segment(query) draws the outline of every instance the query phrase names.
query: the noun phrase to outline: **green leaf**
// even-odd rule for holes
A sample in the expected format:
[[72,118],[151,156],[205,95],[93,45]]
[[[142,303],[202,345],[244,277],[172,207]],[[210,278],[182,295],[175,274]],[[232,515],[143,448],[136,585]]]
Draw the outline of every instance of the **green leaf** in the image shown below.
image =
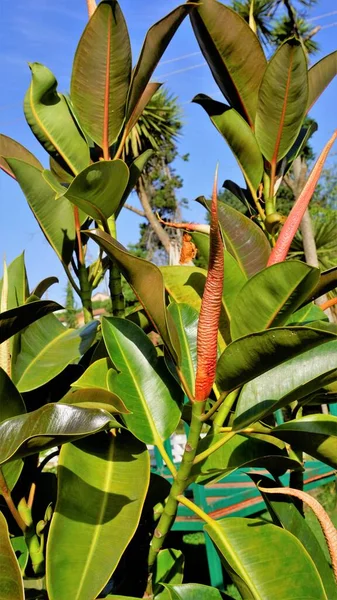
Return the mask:
[[112,364],[109,358],[105,357],[95,361],[86,369],[81,377],[72,384],[72,388],[101,388],[108,391],[108,386],[107,381],[108,371],[112,368]]
[[222,596],[220,592],[215,588],[200,584],[195,584],[191,584],[175,585],[171,585],[165,584],[165,588],[168,590],[169,594],[168,599],[173,600],[221,600]]
[[41,172],[36,168],[17,159],[8,159],[10,166],[14,173],[31,209],[43,232],[47,240],[52,247],[63,264],[68,265],[71,259],[75,243],[75,233],[74,210],[70,202],[65,198],[59,198],[56,202],[55,194],[43,177]]
[[125,319],[111,318],[104,317],[102,321],[102,330],[104,341],[110,357],[118,373],[110,370],[108,376],[109,389],[122,399],[130,413],[122,416],[129,430],[144,443],[160,445],[174,432],[179,422],[181,414],[179,404],[184,399],[181,389],[167,370],[163,358],[158,357],[155,348],[150,340],[138,326]]
[[204,0],[191,15],[192,26],[201,50],[212,72],[213,77],[229,104],[239,112],[251,126],[254,122],[257,105],[258,91],[266,66],[266,60],[261,46],[257,37],[246,22],[236,12],[220,3],[213,0]]
[[308,84],[309,88],[307,112],[309,112],[317,100],[325,89],[336,75],[337,73],[337,51],[335,51],[323,58],[310,68],[308,74]]
[[63,404],[58,404],[49,403],[37,410],[8,419],[0,424],[0,465],[21,457],[28,456],[98,432],[119,426],[116,420],[108,413],[99,409],[89,409],[70,406]]
[[79,389],[74,389],[70,391],[64,396],[60,402],[70,405],[79,406],[85,408],[99,408],[112,414],[121,413],[126,414],[129,412],[122,401],[117,395],[98,387],[96,388],[92,387],[87,389],[83,388]]
[[90,164],[89,149],[74,120],[64,96],[56,91],[57,81],[51,71],[40,63],[31,63],[30,66],[32,77],[31,83],[25,97],[24,104],[24,110],[26,119],[35,136],[49,154],[57,161],[66,164],[75,175]]
[[20,392],[26,392],[42,386],[64,370],[67,365],[77,360],[89,349],[95,338],[98,322],[93,321],[79,329],[66,329],[54,315],[48,315],[26,329],[21,336],[21,349],[14,367],[13,378]]
[[[9,310],[17,307],[25,303],[29,295],[28,280],[25,265],[24,252],[14,259],[7,268],[8,286],[7,300],[6,298],[7,305],[6,309]],[[2,290],[3,280],[0,280],[0,297]]]
[[283,43],[269,61],[259,90],[258,103],[255,126],[255,134],[262,153],[269,162],[275,164],[286,155],[294,143],[300,131],[306,111],[308,95],[307,59],[301,42],[292,37]]
[[330,415],[316,414],[312,414],[283,424],[273,430],[273,435],[278,438],[290,443],[294,449],[299,449],[335,468],[337,465],[337,417]]
[[261,520],[248,518],[225,518],[204,526],[206,530],[219,550],[224,565],[245,600],[285,600],[285,598],[302,598],[306,600],[327,600],[323,585],[313,561],[308,553],[295,536],[281,528]]
[[[301,464],[297,461],[290,458],[282,447],[279,446],[271,436],[261,436],[265,439],[260,439],[254,436],[235,435],[218,449],[201,462],[192,467],[191,475],[197,483],[207,484],[220,476],[224,477],[239,468],[245,468],[249,467],[264,468],[275,474],[280,475],[288,469],[296,469],[301,468]],[[202,439],[198,446],[198,453],[201,453],[215,444],[220,443],[222,439],[225,439],[226,434],[220,433],[221,434],[208,435]],[[265,441],[268,437],[271,441]]]
[[76,51],[73,66],[71,82],[71,99],[82,127],[97,145],[104,149],[104,159],[108,159],[108,149],[115,141],[121,129],[125,116],[126,102],[131,74],[131,50],[128,32],[123,14],[116,0],[103,0],[98,6],[83,32]]
[[[267,414],[271,414],[276,409],[286,405],[293,401],[298,400],[316,391],[328,383],[337,379],[337,340],[331,341],[310,349],[311,344],[310,339],[309,329],[302,327],[303,331],[307,331],[309,335],[308,343],[303,339],[302,351],[295,357],[293,353],[286,362],[278,361],[278,365],[273,368],[249,382],[243,389],[239,397],[235,414],[234,428],[239,428],[255,421]],[[297,328],[289,328],[289,335],[292,335],[291,331],[297,330],[295,336],[300,335]],[[276,334],[277,330],[271,330]]]
[[43,300],[29,303],[7,311],[0,313],[0,343],[2,343],[9,338],[31,324],[44,317],[50,313],[62,309],[60,305],[54,302],[47,300]]
[[[163,275],[166,290],[170,296],[175,302],[188,304],[193,308],[200,312],[201,302],[205,285],[207,272],[203,269],[197,267],[181,266],[165,266],[160,268]],[[219,331],[218,340],[222,351],[230,341],[228,316],[223,308],[220,316]]]
[[15,178],[15,176],[9,165],[6,160],[7,157],[17,158],[36,167],[37,169],[42,170],[43,168],[41,164],[37,158],[28,150],[18,142],[7,136],[3,134],[0,134],[0,169],[3,169],[5,172]]
[[63,600],[68,597],[74,600],[90,600],[96,597],[108,581],[135,532],[138,525],[149,482],[150,470],[149,455],[146,446],[128,434],[123,433],[116,436],[100,435],[63,447],[60,454],[58,470],[58,498],[50,529],[47,550],[47,587],[51,600]]
[[35,297],[41,298],[45,293],[51,286],[52,285],[56,283],[60,283],[57,277],[52,276],[44,279],[35,287],[31,294],[33,296],[37,296]]
[[321,344],[334,340],[334,335],[328,332],[302,327],[289,327],[285,328],[273,328],[266,331],[250,334],[233,342],[224,350],[217,364],[217,384],[221,391],[229,392],[277,366]]
[[235,157],[240,167],[251,192],[255,194],[262,178],[264,166],[261,152],[254,134],[249,125],[239,113],[233,108],[220,102],[214,100],[204,94],[200,94],[194,97],[193,102],[202,106],[209,116],[212,122],[227,142]]
[[6,520],[2,513],[0,511],[0,562],[1,584],[1,600],[24,600],[24,594],[23,581],[21,575],[20,568],[10,541],[8,528]]
[[[0,368],[0,423],[10,418],[27,412],[23,399],[8,375],[4,370]],[[12,490],[17,482],[21,473],[23,465],[22,460],[17,460],[5,465],[1,469],[8,488]]]
[[134,188],[147,163],[153,154],[153,150],[149,149],[141,154],[133,161],[129,167],[129,178],[128,183],[125,190],[119,206],[116,212],[116,217],[117,217],[121,209],[128,198],[130,194]]
[[189,389],[192,395],[194,394],[195,384],[195,377],[197,365],[197,331],[199,314],[195,309],[187,304],[173,302],[169,305],[168,310],[171,315],[176,327],[178,333],[182,358],[180,368]]
[[158,554],[155,566],[155,570],[153,580],[153,592],[158,600],[169,600],[170,597],[166,590],[162,590],[163,584],[181,584],[183,580],[184,568],[184,557],[181,551],[173,548],[161,550]]
[[292,314],[300,307],[304,300],[310,296],[319,279],[319,270],[309,266],[299,261],[286,261],[271,266],[259,272],[242,287],[235,300],[235,310],[232,317],[231,326],[231,334],[233,340],[253,332],[283,325]]
[[[269,494],[261,492],[268,509],[274,521],[288,531],[298,538],[301,543],[310,555],[314,562],[321,578],[328,598],[333,598],[336,590],[336,585],[331,568],[327,561],[322,548],[311,528],[296,507],[291,497],[283,495]],[[263,477],[260,475],[250,475],[254,482],[262,487],[279,487],[279,483],[275,484],[271,479]]]
[[337,267],[333,267],[328,270],[324,271],[320,274],[319,281],[312,294],[311,300],[318,298],[323,295],[336,288],[337,286]]
[[[265,268],[270,254],[270,245],[266,237],[259,226],[250,219],[227,204],[218,201],[218,215],[223,235],[226,248],[236,260],[246,278],[252,276],[256,273]],[[212,204],[203,197],[196,199],[209,210]]]
[[298,310],[291,315],[285,324],[288,326],[301,325],[310,326],[317,321],[329,322],[328,318],[324,311],[318,306],[312,302],[311,302]]
[[[292,165],[294,161],[303,151],[308,142],[312,135],[316,132],[318,128],[318,124],[314,121],[307,126],[302,127],[298,136],[290,150],[288,152],[284,160],[286,161],[286,165],[283,171],[281,166],[281,172],[284,174],[288,172]],[[281,164],[283,164],[283,160]]]
[[178,362],[179,350],[179,343],[178,336],[171,318],[166,309],[165,300],[165,291],[163,277],[158,267],[151,263],[135,256],[130,253],[120,244],[115,239],[98,229],[94,229],[86,232],[116,263],[127,281],[142,304],[147,314],[157,329],[174,359]]
[[29,553],[28,548],[26,544],[24,536],[19,536],[10,539],[12,547],[14,551],[18,561],[20,569],[22,574],[24,574],[26,568],[28,563],[29,557]]
[[115,160],[111,161],[102,161],[93,164],[88,167],[77,176],[66,190],[63,189],[63,194],[69,201],[95,220],[103,222],[116,212],[120,204],[128,182],[129,176],[129,171],[127,165],[121,160]]
[[194,7],[186,4],[176,8],[162,19],[153,25],[148,31],[137,63],[133,71],[130,87],[127,106],[127,120],[129,119],[134,109],[142,95],[157,65],[165,51],[176,31],[186,16]]

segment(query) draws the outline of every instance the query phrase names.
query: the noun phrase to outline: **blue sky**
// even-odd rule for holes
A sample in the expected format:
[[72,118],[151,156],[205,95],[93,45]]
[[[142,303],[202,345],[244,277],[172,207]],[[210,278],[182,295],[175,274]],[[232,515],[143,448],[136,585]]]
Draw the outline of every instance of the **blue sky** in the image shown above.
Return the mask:
[[[13,137],[30,149],[47,167],[47,157],[31,133],[25,122],[22,109],[23,98],[30,81],[28,62],[41,62],[53,71],[59,82],[59,92],[68,91],[73,57],[79,39],[87,18],[85,0],[1,0],[0,15],[1,44],[0,49],[0,78],[2,82],[2,91],[0,103],[0,132]],[[220,182],[227,178],[242,183],[240,172],[235,161],[222,138],[211,125],[202,108],[190,102],[194,95],[202,92],[221,100],[220,94],[200,52],[187,19],[175,37],[157,70],[156,79],[165,83],[182,105],[184,113],[184,131],[178,147],[181,154],[190,153],[189,163],[177,160],[176,167],[184,180],[184,187],[178,194],[189,199],[191,208],[184,213],[185,220],[203,220],[203,211],[193,201],[198,195],[210,193],[216,161],[220,163]],[[17,184],[5,174],[0,173],[0,204],[1,208],[0,259],[5,255],[8,263],[24,250],[31,289],[43,278],[55,274],[60,280],[60,284],[51,288],[50,297],[62,302],[64,298],[65,278],[62,268],[42,234]],[[128,24],[133,50],[133,60],[136,61],[147,29],[179,3],[175,0],[119,0]],[[312,23],[323,27],[315,38],[320,45],[320,50],[313,62],[337,49],[337,0],[320,0],[310,12],[310,18],[321,17]],[[337,80],[335,80],[317,103],[312,113],[320,127],[313,139],[314,150],[319,151],[337,126],[336,109]],[[124,209],[118,222],[118,237],[124,245],[137,239],[140,218]]]

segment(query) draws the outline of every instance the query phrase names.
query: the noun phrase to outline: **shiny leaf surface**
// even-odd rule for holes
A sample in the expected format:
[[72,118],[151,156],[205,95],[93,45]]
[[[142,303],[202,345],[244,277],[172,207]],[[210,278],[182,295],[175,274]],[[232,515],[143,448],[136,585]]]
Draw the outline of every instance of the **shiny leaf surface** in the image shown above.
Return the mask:
[[131,74],[131,50],[128,32],[122,11],[116,0],[103,0],[98,6],[83,32],[77,48],[74,60],[71,82],[71,98],[81,125],[85,131],[97,145],[104,149],[104,159],[108,160],[108,149],[116,139],[118,135],[125,117],[125,107]]
[[181,551],[171,548],[169,548],[159,551],[156,563],[154,577],[153,590],[154,594],[158,600],[169,600],[170,596],[168,595],[167,590],[163,590],[163,584],[181,584],[183,580],[184,568],[184,557]]
[[98,388],[93,387],[89,388],[73,389],[65,395],[61,401],[63,403],[74,406],[79,406],[85,408],[92,408],[105,410],[111,414],[120,413],[127,413],[129,412],[120,398],[116,395],[107,390],[97,387]]
[[[231,518],[215,521],[210,525],[206,525],[205,529],[210,536],[220,552],[225,567],[230,573],[233,580],[242,596],[248,600],[283,600],[287,598],[304,598],[312,600],[327,600],[323,585],[312,559],[296,537],[281,528],[257,519],[245,518]],[[287,556],[286,562],[283,556]]]
[[17,333],[26,327],[40,319],[45,317],[49,313],[62,309],[60,305],[54,302],[47,300],[42,300],[23,305],[4,312],[0,313],[0,343],[4,342],[4,341]]
[[95,338],[98,325],[97,321],[93,321],[79,329],[66,329],[54,315],[48,315],[26,329],[21,336],[21,348],[14,366],[13,378],[20,392],[24,392],[35,389],[46,383],[62,372],[65,367],[79,358],[89,349]]
[[179,338],[182,357],[180,368],[191,394],[193,395],[195,387],[195,377],[197,365],[197,339],[198,313],[195,309],[187,304],[173,302],[169,305],[168,310],[171,315],[177,330]]
[[118,372],[110,371],[108,375],[108,381],[109,389],[122,399],[130,414],[123,415],[126,425],[133,434],[145,443],[158,445],[169,437],[177,427],[180,417],[179,403],[183,401],[183,394],[178,385],[167,370],[163,359],[158,357],[155,348],[150,340],[138,326],[124,319],[112,318],[105,317],[102,322],[103,338],[111,359]]
[[233,340],[253,332],[284,325],[290,315],[298,309],[306,298],[310,296],[319,279],[319,270],[309,266],[299,261],[286,261],[272,266],[259,272],[246,283],[236,297],[235,306],[231,322],[231,334]]
[[246,22],[235,12],[227,6],[213,0],[204,0],[191,15],[192,26],[201,50],[211,70],[213,76],[221,91],[229,103],[234,108],[252,125],[255,118],[257,103],[258,91],[266,66],[266,60],[261,46],[257,37]]
[[258,103],[255,126],[255,134],[262,153],[269,162],[275,164],[286,155],[294,143],[299,133],[306,111],[308,96],[308,86],[307,63],[306,55],[301,43],[293,37],[282,44],[270,60],[267,67],[259,90]]
[[58,470],[58,497],[49,535],[47,550],[47,586],[51,600],[91,600],[96,597],[105,585],[114,571],[125,549],[132,538],[138,525],[149,482],[150,470],[149,456],[146,446],[128,434],[120,434],[113,436],[107,434],[89,438],[63,447],[60,454]]
[[25,97],[24,104],[25,117],[35,136],[45,149],[49,153],[58,161],[64,162],[75,175],[89,165],[90,160],[88,147],[73,118],[66,100],[63,95],[56,92],[57,82],[52,72],[41,63],[31,63],[30,66],[32,77],[31,83]]
[[278,365],[251,381],[243,388],[238,401],[235,416],[235,427],[240,427],[260,419],[263,415],[270,414],[277,408],[284,406],[295,400],[302,398],[324,386],[337,378],[337,339],[310,349],[303,344],[301,353],[297,356],[291,357],[285,362],[278,361]]
[[168,598],[171,600],[205,600],[207,597],[207,600],[221,600],[222,596],[220,592],[215,588],[200,584],[195,584],[172,585],[165,584],[165,588],[168,590],[169,594]]
[[1,586],[0,596],[1,600],[24,600],[24,594],[23,581],[21,575],[20,568],[10,541],[8,528],[6,520],[2,513],[0,511],[0,564]]
[[63,404],[54,404],[50,403],[32,412],[9,419],[0,424],[0,465],[16,458],[28,456],[59,445],[114,427],[118,427],[117,423],[110,414],[104,411],[74,407]]
[[[23,399],[8,375],[4,370],[0,368],[0,423],[12,417],[26,413],[26,408]],[[13,489],[20,475],[23,465],[22,461],[19,459],[3,466],[1,470],[7,485],[10,490]]]

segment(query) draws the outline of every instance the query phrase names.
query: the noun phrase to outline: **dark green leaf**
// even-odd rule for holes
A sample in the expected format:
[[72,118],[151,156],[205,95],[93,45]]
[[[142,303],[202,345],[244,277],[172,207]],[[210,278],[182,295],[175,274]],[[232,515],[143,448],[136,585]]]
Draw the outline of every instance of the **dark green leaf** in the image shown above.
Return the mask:
[[[0,423],[12,417],[26,413],[26,408],[23,399],[8,375],[4,370],[0,368]],[[11,491],[13,489],[20,475],[23,465],[22,461],[19,459],[3,466],[1,469],[7,485]]]
[[166,309],[165,302],[165,293],[163,277],[159,269],[153,264],[147,261],[137,257],[128,252],[125,248],[109,235],[97,229],[87,231],[88,236],[95,240],[99,245],[117,264],[125,278],[142,304],[146,312],[156,327],[166,345],[173,357],[178,363],[179,349],[179,340],[173,323]]
[[74,211],[70,202],[65,198],[59,198],[56,202],[55,194],[43,177],[41,172],[36,168],[17,159],[8,159],[9,164],[15,175],[31,209],[41,228],[47,240],[56,253],[61,262],[68,266],[71,259],[75,242],[75,232]]
[[120,205],[116,212],[117,217],[123,205],[126,201],[135,186],[147,163],[153,154],[153,150],[149,149],[144,152],[140,155],[133,161],[129,167],[129,180],[120,203]]
[[213,0],[204,0],[191,15],[192,25],[201,50],[212,72],[214,79],[227,100],[252,126],[256,115],[258,91],[266,66],[266,60],[261,46],[257,37],[246,22],[235,12],[227,6]]
[[120,398],[108,390],[105,390],[99,387],[92,387],[88,388],[73,389],[62,398],[61,402],[73,406],[79,406],[85,408],[99,408],[111,413],[111,414],[120,413],[126,414],[129,412]]
[[0,313],[0,343],[4,342],[4,341],[17,333],[29,325],[44,317],[50,313],[62,309],[60,305],[54,302],[47,300],[43,300],[34,302]]
[[259,90],[258,103],[255,126],[255,134],[262,153],[268,161],[275,164],[284,157],[293,145],[300,131],[307,107],[308,95],[307,59],[301,42],[292,37],[281,45],[269,62]]
[[0,511],[0,563],[1,585],[1,600],[24,600],[24,594],[23,581],[21,575],[20,568],[10,541],[8,528],[6,520],[2,513]]
[[312,294],[311,300],[318,298],[323,295],[327,293],[337,287],[337,267],[333,267],[328,270],[322,272],[318,283]]
[[231,334],[233,340],[253,332],[283,325],[294,311],[298,309],[306,298],[310,296],[319,279],[319,270],[309,266],[299,261],[286,261],[271,266],[259,272],[242,287],[235,300],[235,308],[231,322]]
[[192,307],[187,304],[173,302],[169,305],[168,310],[171,315],[176,327],[178,333],[180,344],[182,358],[180,367],[187,385],[192,395],[194,394],[195,384],[195,378],[197,363],[197,340],[198,312]]
[[118,424],[110,414],[102,410],[96,409],[89,409],[70,406],[63,404],[51,404],[46,405],[35,411],[17,416],[7,420],[0,424],[0,464],[22,457],[28,456],[59,445],[114,427],[118,427]]
[[131,75],[131,50],[128,32],[123,14],[116,0],[103,0],[98,6],[83,32],[77,48],[74,60],[71,83],[71,99],[82,127],[97,145],[104,149],[104,159],[108,159],[106,153],[118,136],[125,117],[125,107]]
[[[238,400],[235,416],[235,427],[239,428],[255,421],[267,414],[271,414],[274,410],[291,402],[305,397],[309,394],[318,390],[326,384],[337,379],[337,340],[327,341],[317,347],[311,347],[309,329],[302,327],[303,331],[309,333],[308,345],[303,337],[302,350],[289,356],[289,360],[285,362],[278,360],[278,366],[271,367],[269,371],[250,381],[243,389]],[[292,335],[291,331],[297,330],[295,337],[300,334],[297,328],[289,328],[289,335]],[[282,330],[274,329],[275,333]]]
[[138,525],[149,482],[150,470],[149,455],[146,446],[128,434],[119,434],[115,436],[102,435],[89,438],[63,447],[60,454],[58,470],[58,497],[48,539],[47,556],[47,583],[50,596],[55,600],[96,598],[115,570]]
[[44,279],[35,287],[31,294],[32,295],[41,298],[50,287],[52,285],[56,283],[60,283],[57,277],[52,276]]
[[254,134],[252,130],[242,116],[234,109],[203,94],[199,94],[192,101],[201,105],[210,117],[212,122],[225,139],[232,151],[241,169],[251,193],[255,194],[263,176],[263,158]]
[[306,550],[300,543],[297,538],[287,531],[274,525],[257,519],[245,518],[225,518],[207,525],[205,529],[216,545],[220,553],[225,567],[245,600],[284,600],[288,598],[302,598],[306,600],[328,600],[314,562]]
[[293,449],[299,449],[335,468],[337,467],[337,417],[331,415],[313,414],[291,421],[286,422],[273,430],[273,435],[292,445]]
[[41,64],[33,62],[30,66],[32,77],[31,83],[24,100],[24,110],[26,119],[35,136],[49,154],[57,160],[65,163],[75,175],[90,164],[89,149],[74,120],[64,96],[56,91],[57,82],[52,72]]
[[320,307],[313,303],[309,303],[298,310],[291,315],[285,324],[288,326],[300,325],[301,324],[307,326],[312,326],[312,323],[315,323],[314,329],[316,325],[316,321],[320,321],[328,322],[329,320],[325,313]]
[[108,376],[109,389],[122,399],[130,413],[123,415],[126,425],[131,432],[142,441],[148,444],[160,445],[175,431],[180,419],[179,403],[183,400],[182,392],[167,370],[163,359],[158,357],[155,348],[150,340],[138,326],[125,319],[111,318],[105,317],[102,322],[103,338],[111,359],[118,372],[110,370]]

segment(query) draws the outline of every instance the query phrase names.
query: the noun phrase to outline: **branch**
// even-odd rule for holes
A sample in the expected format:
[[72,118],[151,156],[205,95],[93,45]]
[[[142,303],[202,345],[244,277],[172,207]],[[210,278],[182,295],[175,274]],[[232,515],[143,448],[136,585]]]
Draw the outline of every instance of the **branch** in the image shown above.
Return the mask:
[[140,216],[145,218],[146,217],[145,212],[138,209],[127,203],[126,204],[125,202],[124,207]]

